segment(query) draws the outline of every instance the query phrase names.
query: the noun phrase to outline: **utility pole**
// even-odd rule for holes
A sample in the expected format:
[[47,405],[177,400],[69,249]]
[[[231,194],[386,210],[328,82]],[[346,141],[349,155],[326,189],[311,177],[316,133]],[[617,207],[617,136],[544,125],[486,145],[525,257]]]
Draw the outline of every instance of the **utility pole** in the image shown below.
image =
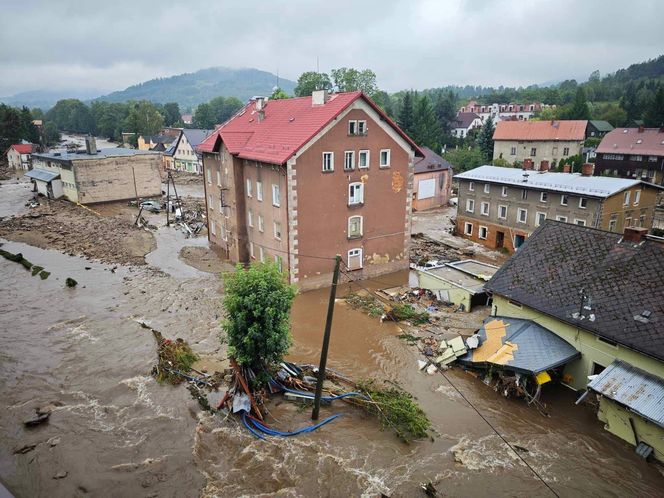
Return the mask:
[[170,198],[170,192],[171,174],[169,170],[167,173],[167,195],[166,200],[167,222],[166,226],[169,227],[170,225],[170,211],[171,207]]
[[339,275],[341,256],[336,254],[332,284],[329,301],[322,348],[321,353],[314,403],[312,415],[312,420],[317,420],[319,415],[321,397],[324,381],[331,329],[336,293],[336,289]]

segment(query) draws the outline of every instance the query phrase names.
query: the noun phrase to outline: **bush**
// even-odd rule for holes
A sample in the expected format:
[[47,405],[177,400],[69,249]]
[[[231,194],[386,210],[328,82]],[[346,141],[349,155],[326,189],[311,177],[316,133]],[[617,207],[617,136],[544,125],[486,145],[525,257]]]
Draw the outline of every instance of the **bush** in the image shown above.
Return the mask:
[[281,362],[291,344],[289,316],[293,300],[296,294],[295,287],[287,284],[284,276],[274,263],[260,263],[245,269],[239,264],[235,273],[224,274],[225,296],[222,302],[227,316],[221,325],[229,346],[229,353],[239,364],[251,367],[257,374],[261,374],[267,366]]
[[390,313],[393,319],[397,321],[410,321],[414,325],[426,323],[429,321],[429,313],[425,311],[417,311],[412,305],[405,303],[394,305]]

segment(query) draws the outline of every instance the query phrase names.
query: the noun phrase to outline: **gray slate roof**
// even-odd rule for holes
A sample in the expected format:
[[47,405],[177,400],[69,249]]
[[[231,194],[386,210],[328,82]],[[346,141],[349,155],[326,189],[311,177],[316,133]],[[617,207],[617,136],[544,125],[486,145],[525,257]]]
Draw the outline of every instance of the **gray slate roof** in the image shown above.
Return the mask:
[[453,128],[461,128],[468,129],[475,119],[481,119],[479,115],[473,112],[459,112],[453,124]]
[[452,169],[452,165],[428,147],[419,147],[425,155],[421,158],[415,158],[414,173],[419,173]]
[[58,172],[54,172],[35,168],[27,172],[25,175],[26,176],[33,179],[46,182],[50,182],[60,176]]
[[626,407],[659,426],[664,428],[664,379],[659,378],[620,360],[615,360],[594,379],[588,384],[588,388]]
[[[547,219],[486,284],[485,288],[491,292],[500,295],[604,338],[664,361],[664,244],[651,240],[636,244],[622,240],[622,235]],[[585,303],[592,309],[584,311],[584,316],[579,317],[582,288],[589,299]],[[647,319],[641,314],[645,311],[651,313]]]
[[[517,346],[514,350],[512,359],[501,365],[503,369],[534,375],[570,362],[580,356],[580,352],[571,345],[551,331],[532,321],[498,316],[486,318],[484,325],[497,320],[501,320],[506,323],[506,334],[501,340],[502,344],[509,342]],[[478,363],[473,361],[473,349],[458,360],[463,364],[470,365]],[[484,326],[478,332],[483,344],[488,337]]]
[[604,120],[590,120],[589,123],[590,124],[596,129],[601,132],[608,132],[614,129],[614,127],[608,122]]
[[40,158],[55,161],[65,161],[86,160],[98,158],[115,157],[125,157],[137,155],[154,154],[158,154],[158,152],[135,149],[121,148],[110,148],[98,150],[96,155],[87,154],[84,150],[80,152],[64,152],[66,151],[33,154],[32,158]]
[[[469,180],[541,190],[570,193],[580,195],[605,198],[642,182],[639,180],[597,176],[584,176],[578,173],[568,173],[548,172],[542,173],[532,170],[527,171],[517,168],[503,167],[486,165],[455,175],[455,179]],[[524,173],[528,173],[527,181],[524,183]]]
[[193,129],[183,129],[182,131],[185,136],[192,147],[198,146],[207,136],[211,134],[215,130]]

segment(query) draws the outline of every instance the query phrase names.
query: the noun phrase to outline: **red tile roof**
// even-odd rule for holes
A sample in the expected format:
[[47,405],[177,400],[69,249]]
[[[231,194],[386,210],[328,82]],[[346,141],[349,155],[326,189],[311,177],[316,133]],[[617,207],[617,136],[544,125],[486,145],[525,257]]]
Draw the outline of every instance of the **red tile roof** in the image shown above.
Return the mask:
[[540,141],[544,140],[551,141],[569,141],[584,140],[588,121],[586,120],[560,120],[550,121],[502,121],[498,122],[493,137],[494,140],[509,140]]
[[28,154],[32,153],[33,144],[14,144],[9,148],[12,148],[21,154]]
[[639,128],[619,128],[613,130],[606,134],[597,148],[596,153],[605,153],[628,154],[641,155],[664,156],[664,131],[658,128],[646,128],[639,132]]
[[312,97],[303,97],[268,101],[264,108],[264,119],[260,122],[253,100],[221,126],[197,147],[198,152],[210,152],[217,151],[221,140],[231,153],[241,158],[282,165],[336,117],[358,99],[363,99],[391,126],[406,140],[415,151],[417,156],[424,156],[417,145],[369,98],[361,92],[333,93],[324,105],[312,105]]

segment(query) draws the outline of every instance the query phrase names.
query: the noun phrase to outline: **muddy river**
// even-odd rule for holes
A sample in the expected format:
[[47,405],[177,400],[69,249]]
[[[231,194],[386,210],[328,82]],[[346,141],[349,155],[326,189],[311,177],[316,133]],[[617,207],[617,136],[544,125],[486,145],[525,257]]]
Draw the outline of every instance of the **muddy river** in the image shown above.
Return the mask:
[[[19,253],[52,273],[43,281],[15,263],[0,259],[0,401],[0,481],[16,496],[157,496],[161,497],[228,496],[420,496],[419,483],[431,480],[444,496],[553,496],[550,492],[510,450],[440,374],[429,376],[417,370],[418,351],[398,338],[400,329],[337,303],[328,366],[356,378],[376,377],[393,380],[415,395],[435,426],[435,438],[405,446],[372,419],[342,403],[324,407],[321,416],[341,412],[345,415],[316,432],[295,438],[257,441],[233,417],[227,420],[201,412],[186,388],[157,384],[149,374],[156,355],[154,338],[137,323],[144,320],[168,337],[183,337],[203,356],[224,358],[224,349],[218,338],[222,287],[218,277],[169,260],[163,251],[171,247],[173,259],[183,244],[176,233],[165,232],[157,237],[158,251],[148,257],[148,268],[113,267],[5,240],[3,249]],[[551,417],[544,417],[520,401],[504,399],[472,376],[454,368],[445,374],[508,440],[524,448],[523,457],[560,496],[662,496],[664,477],[657,466],[640,461],[631,447],[606,432],[588,407],[574,407],[575,394],[557,386],[544,391]],[[293,310],[293,360],[317,363],[327,303],[327,290],[299,294]],[[275,427],[288,429],[309,423],[309,412],[277,399],[270,408]],[[34,414],[34,408],[50,403],[56,404],[49,421],[31,430],[21,423]],[[407,275],[397,274],[366,285],[386,287],[404,283]],[[67,276],[80,282],[76,289],[64,288]]]

